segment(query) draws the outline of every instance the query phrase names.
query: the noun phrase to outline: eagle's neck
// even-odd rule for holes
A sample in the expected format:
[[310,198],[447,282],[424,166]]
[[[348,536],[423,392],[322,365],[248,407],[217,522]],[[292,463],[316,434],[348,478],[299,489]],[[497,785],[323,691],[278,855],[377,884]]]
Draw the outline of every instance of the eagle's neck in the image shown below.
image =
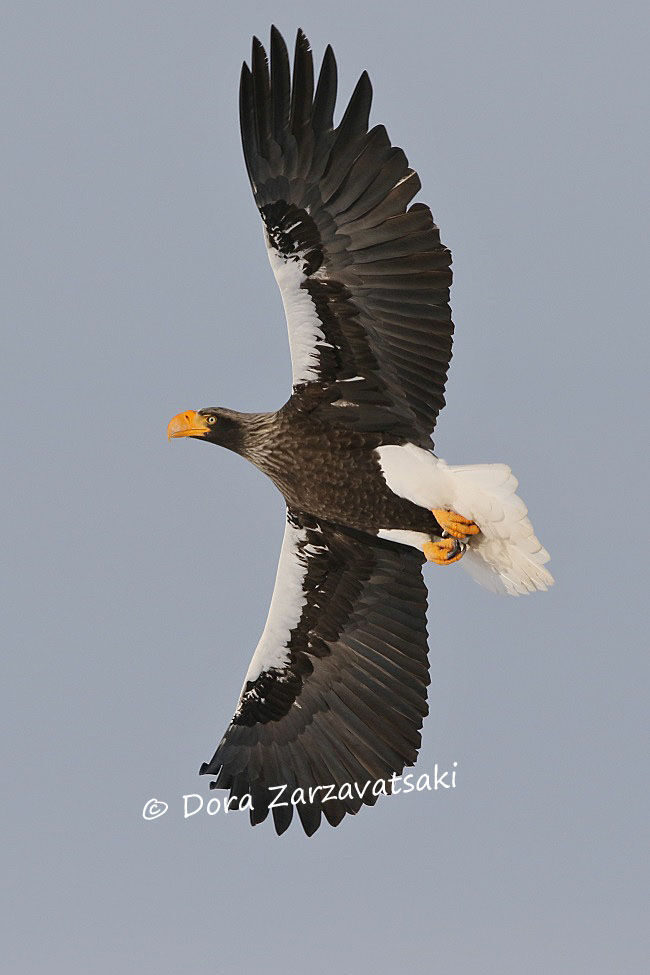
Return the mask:
[[276,412],[262,413],[242,413],[235,411],[223,411],[226,415],[230,425],[227,437],[222,440],[222,445],[244,457],[264,472],[268,474],[273,466],[274,445],[277,438],[279,428],[282,424]]

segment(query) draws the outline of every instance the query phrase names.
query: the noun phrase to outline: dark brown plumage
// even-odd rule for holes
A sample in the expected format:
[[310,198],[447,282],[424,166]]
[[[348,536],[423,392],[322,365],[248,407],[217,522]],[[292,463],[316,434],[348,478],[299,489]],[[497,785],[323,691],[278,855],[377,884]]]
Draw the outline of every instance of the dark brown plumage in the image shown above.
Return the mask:
[[[381,473],[376,447],[409,442],[431,448],[430,434],[441,406],[453,331],[449,310],[450,260],[426,205],[407,206],[421,185],[401,149],[393,149],[383,126],[367,130],[372,88],[364,71],[338,127],[333,125],[337,67],[330,47],[326,50],[315,92],[311,52],[305,36],[298,31],[292,83],[286,47],[279,33],[272,28],[270,73],[263,46],[254,39],[251,68],[241,70],[240,114],[244,157],[270,249],[289,271],[302,274],[294,302],[306,301],[315,322],[309,342],[291,335],[295,388],[286,406],[272,414],[240,414],[223,408],[179,415],[170,436],[192,435],[237,452],[265,472],[286,498],[289,519],[268,626],[287,625],[285,650],[272,647],[264,634],[249,671],[237,712],[212,760],[201,768],[234,796],[253,795],[252,823],[268,815],[273,785],[324,786],[387,778],[415,761],[426,704],[428,670],[422,552],[376,538],[377,529],[390,526],[439,536],[442,530],[430,511],[390,491]],[[332,824],[377,798],[366,790],[363,797],[325,802],[318,797],[298,809],[305,830],[311,834],[324,814]],[[278,833],[290,823],[292,808],[272,811]],[[290,561],[298,564],[300,582],[289,582]]]
[[[285,304],[292,357],[293,393],[283,409],[267,414],[242,414],[221,408],[181,413],[170,422],[168,435],[197,437],[237,452],[269,475],[288,503],[285,534],[268,621],[249,667],[233,719],[202,774],[214,775],[211,787],[229,790],[231,799],[251,799],[250,822],[259,823],[272,812],[277,833],[285,831],[296,809],[307,834],[317,829],[323,814],[332,825],[377,799],[371,786],[415,763],[429,684],[423,555],[442,564],[455,560],[476,540],[474,570],[493,588],[516,593],[545,587],[553,580],[541,566],[548,557],[535,537],[505,464],[451,469],[433,457],[431,437],[443,399],[453,334],[449,301],[451,257],[425,204],[411,202],[421,185],[402,150],[392,146],[383,126],[368,127],[372,91],[366,72],[362,74],[339,124],[335,126],[336,62],[329,46],[315,88],[311,50],[303,33],[298,31],[292,75],[284,40],[272,28],[270,68],[262,45],[254,38],[251,66],[243,65],[240,90],[240,120],[245,163],[263,223],[269,258]],[[450,508],[458,497],[486,516],[479,530],[487,533],[482,551],[478,524]],[[277,789],[303,798],[278,806]]]
[[336,425],[320,418],[318,389],[308,388],[297,391],[282,409],[274,413],[248,414],[217,408],[202,410],[199,415],[214,415],[218,421],[201,439],[230,449],[251,462],[271,479],[292,509],[342,526],[374,534],[381,526],[440,535],[442,530],[431,512],[387,490],[375,451],[384,441],[383,435],[345,425]]

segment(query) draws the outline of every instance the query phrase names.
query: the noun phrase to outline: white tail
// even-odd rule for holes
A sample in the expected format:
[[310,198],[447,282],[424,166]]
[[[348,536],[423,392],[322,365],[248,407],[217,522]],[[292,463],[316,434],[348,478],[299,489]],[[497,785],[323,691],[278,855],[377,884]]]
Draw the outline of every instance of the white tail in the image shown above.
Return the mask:
[[554,581],[549,571],[544,567],[551,557],[536,537],[523,500],[515,493],[518,483],[507,464],[483,464],[485,465],[446,466],[453,485],[452,509],[476,522],[482,533],[471,540],[461,563],[476,582],[494,592],[518,595],[539,590],[546,590]]
[[518,483],[508,466],[503,464],[486,464],[451,466],[428,451],[413,445],[397,446],[390,445],[377,448],[381,468],[388,487],[395,493],[429,509],[448,508],[474,521],[482,532],[469,540],[466,552],[460,563],[479,584],[494,592],[518,595],[548,588],[555,581],[545,566],[550,556],[536,537],[523,500],[516,493]]

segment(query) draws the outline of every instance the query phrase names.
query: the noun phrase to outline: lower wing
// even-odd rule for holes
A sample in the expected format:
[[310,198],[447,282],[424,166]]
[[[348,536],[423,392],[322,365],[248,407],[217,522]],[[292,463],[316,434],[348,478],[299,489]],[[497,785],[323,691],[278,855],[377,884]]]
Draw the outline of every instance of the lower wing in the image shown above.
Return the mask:
[[[201,767],[201,774],[216,775],[210,787],[227,789],[234,801],[248,797],[252,825],[259,823],[272,811],[276,830],[281,833],[290,825],[295,807],[308,836],[319,827],[322,815],[335,827],[343,817],[377,801],[371,786],[414,764],[419,749],[429,681],[426,621],[427,594],[421,571],[423,556],[414,550],[303,516],[289,510],[273,596],[265,629],[251,661],[234,716],[211,761]],[[295,804],[279,805],[295,795]]]

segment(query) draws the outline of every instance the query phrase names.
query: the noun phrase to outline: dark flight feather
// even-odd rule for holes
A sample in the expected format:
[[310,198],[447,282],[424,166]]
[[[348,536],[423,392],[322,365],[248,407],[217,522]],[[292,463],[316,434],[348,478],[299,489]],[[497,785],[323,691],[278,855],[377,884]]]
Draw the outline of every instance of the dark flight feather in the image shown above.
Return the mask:
[[251,794],[254,807],[250,822],[259,823],[272,811],[276,832],[282,833],[291,822],[294,806],[271,808],[279,786],[287,784],[286,799],[295,785],[303,789],[333,785],[333,795],[347,784],[353,796],[325,801],[322,789],[311,802],[294,804],[308,834],[318,827],[322,813],[332,825],[376,800],[371,788],[378,779],[388,780],[416,761],[429,681],[426,622],[426,590],[421,571],[423,556],[415,550],[387,542],[289,511],[287,529],[295,544],[283,549],[277,583],[285,599],[284,578],[294,578],[289,563],[297,560],[301,567],[300,591],[289,594],[299,608],[297,621],[287,634],[286,663],[264,668],[245,684],[235,716],[210,762],[203,765],[200,773],[215,775],[212,787],[227,789],[235,799]]
[[[298,31],[291,78],[288,51],[277,29],[271,29],[271,67],[259,40],[253,42],[252,73],[244,69],[241,82],[241,133],[248,174],[271,241],[281,257],[305,256],[306,287],[314,295],[315,273],[321,286],[319,317],[332,353],[314,350],[321,361],[321,379],[329,382],[359,374],[372,386],[375,405],[383,407],[383,424],[388,433],[427,447],[444,399],[444,389],[450,360],[453,328],[449,303],[451,253],[442,244],[428,206],[411,203],[421,184],[402,150],[392,147],[384,126],[368,127],[373,88],[366,72],[361,75],[338,125],[334,126],[337,79],[336,64],[331,47],[326,49],[314,93],[312,55],[305,35]],[[338,420],[374,426],[374,417],[347,413]],[[329,298],[321,285],[330,284]],[[360,405],[364,390],[357,386]],[[432,339],[438,354],[431,356]],[[407,342],[410,362],[403,352]],[[381,404],[376,397],[383,390]]]

